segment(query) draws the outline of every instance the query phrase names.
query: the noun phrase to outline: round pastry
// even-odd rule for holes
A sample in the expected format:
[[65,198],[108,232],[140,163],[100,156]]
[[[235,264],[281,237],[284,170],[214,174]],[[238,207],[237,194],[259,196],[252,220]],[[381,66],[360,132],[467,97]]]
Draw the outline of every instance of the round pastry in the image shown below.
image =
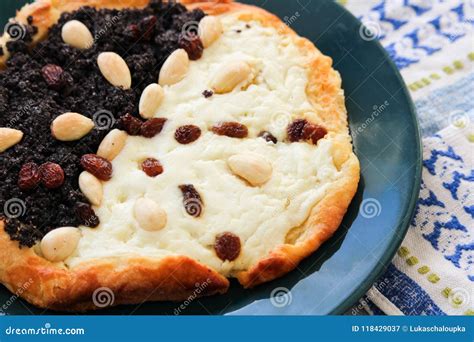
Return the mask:
[[1,185],[0,280],[6,286],[36,306],[60,310],[86,310],[101,307],[94,296],[98,289],[107,288],[113,295],[113,305],[165,300],[183,300],[192,295],[204,296],[225,293],[233,276],[247,289],[290,272],[336,231],[355,193],[359,179],[359,162],[352,151],[340,75],[332,68],[332,59],[320,53],[310,41],[298,35],[277,18],[260,8],[227,1],[167,3],[141,0],[38,0],[20,10],[11,25],[20,29],[20,38],[7,34],[0,40],[3,70],[0,74],[0,132]]

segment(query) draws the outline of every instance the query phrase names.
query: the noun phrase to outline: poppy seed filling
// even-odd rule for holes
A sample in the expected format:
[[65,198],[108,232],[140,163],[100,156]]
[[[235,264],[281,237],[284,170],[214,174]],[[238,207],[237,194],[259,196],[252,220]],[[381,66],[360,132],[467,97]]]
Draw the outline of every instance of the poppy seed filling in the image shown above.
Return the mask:
[[[98,146],[109,131],[119,127],[121,117],[128,114],[139,118],[139,99],[145,87],[156,81],[164,61],[175,49],[200,49],[199,44],[190,44],[182,39],[183,32],[189,35],[197,34],[187,23],[200,21],[205,15],[200,9],[189,11],[180,4],[168,4],[153,0],[148,7],[140,10],[114,10],[85,7],[71,13],[64,13],[56,24],[50,30],[46,39],[30,49],[29,45],[36,31],[33,17],[30,25],[25,26],[24,38],[6,43],[11,56],[4,71],[0,72],[0,126],[21,130],[24,134],[21,142],[0,154],[0,217],[6,222],[5,229],[12,239],[18,241],[23,246],[31,247],[47,233],[58,227],[85,225],[97,226],[98,220],[85,196],[79,191],[78,178],[82,170],[81,159],[83,155],[96,153]],[[80,113],[94,121],[95,127],[84,137],[75,141],[60,141],[51,136],[50,125],[55,118],[66,112]],[[97,56],[104,51],[115,52],[123,58],[130,69],[132,77],[132,85],[130,89],[112,86],[102,75],[97,64]],[[55,188],[47,187],[48,180],[37,179],[31,188],[21,189],[19,185],[19,172],[26,163],[34,163],[40,166],[46,163],[54,163],[60,166],[64,174],[63,184]],[[61,36],[62,26],[73,20],[77,20],[84,24],[93,35],[94,43],[90,48],[80,50],[65,43]],[[14,203],[20,204],[20,212],[11,208]]]

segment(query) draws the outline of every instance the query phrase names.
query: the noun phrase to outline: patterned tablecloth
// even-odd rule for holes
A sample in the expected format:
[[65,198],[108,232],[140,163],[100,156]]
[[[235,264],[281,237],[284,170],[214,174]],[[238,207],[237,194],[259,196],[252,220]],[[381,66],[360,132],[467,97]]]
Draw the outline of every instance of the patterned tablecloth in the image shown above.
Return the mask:
[[364,309],[371,314],[414,315],[474,315],[474,68],[474,0],[347,0],[339,2],[360,19],[371,34],[380,41],[398,67],[409,88],[417,110],[423,136],[423,176],[420,196],[411,226],[396,256],[383,275],[352,310],[354,315]]

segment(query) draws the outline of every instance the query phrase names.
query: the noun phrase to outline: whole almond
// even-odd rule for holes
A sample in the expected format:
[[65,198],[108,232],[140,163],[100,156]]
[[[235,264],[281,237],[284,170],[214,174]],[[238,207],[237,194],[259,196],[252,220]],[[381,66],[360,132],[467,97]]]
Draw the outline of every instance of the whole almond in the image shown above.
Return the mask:
[[102,184],[99,179],[98,179],[87,171],[85,171],[80,174],[79,179],[79,187],[82,192],[86,197],[92,205],[98,206],[101,204],[103,196],[103,188]]
[[212,16],[206,16],[200,21],[199,26],[199,36],[205,48],[209,47],[212,43],[218,39],[222,33],[222,25],[218,17]]
[[245,154],[239,154],[232,156],[228,159],[228,165],[233,173],[249,182],[252,186],[257,186],[261,185],[265,183],[270,179],[272,172],[272,166],[266,159],[259,155],[251,153],[247,153]]
[[43,237],[40,243],[40,249],[43,255],[46,259],[50,261],[55,262],[63,261],[73,254],[78,244],[81,237],[80,229],[73,227],[63,227],[52,230]]
[[94,40],[92,35],[89,29],[81,22],[77,20],[72,20],[65,23],[63,27],[61,33],[63,41],[67,44],[76,48],[81,49],[86,49],[90,48],[94,44]]
[[135,217],[139,224],[141,228],[147,231],[157,231],[161,229],[166,226],[167,220],[167,216],[165,211],[159,207],[157,203],[149,199],[141,198],[136,201],[134,207],[134,213]]
[[177,49],[169,56],[163,65],[160,72],[159,77],[159,84],[163,86],[166,85],[172,85],[179,82],[186,76],[189,66],[189,58],[187,52],[183,49]]
[[0,153],[4,152],[4,151],[20,142],[23,136],[23,132],[19,130],[10,128],[2,127],[0,127]]
[[153,83],[147,86],[142,93],[139,103],[139,112],[142,117],[146,119],[153,118],[164,97],[164,93],[162,87],[158,84]]
[[214,75],[211,82],[211,86],[215,92],[221,94],[230,92],[239,84],[248,79],[252,71],[248,63],[240,61],[236,61],[221,65],[218,69]]
[[121,151],[125,145],[128,136],[126,132],[116,129],[111,130],[104,138],[100,144],[97,151],[97,155],[110,161],[112,161]]
[[61,115],[54,119],[51,125],[51,132],[54,138],[61,141],[74,141],[80,139],[86,135],[92,130],[94,126],[94,122],[90,119],[78,113],[69,112]]
[[131,74],[128,66],[124,60],[121,56],[113,52],[104,52],[98,55],[97,62],[100,70],[102,74],[107,81],[113,85],[117,87],[121,87],[124,89],[130,89],[131,85]]

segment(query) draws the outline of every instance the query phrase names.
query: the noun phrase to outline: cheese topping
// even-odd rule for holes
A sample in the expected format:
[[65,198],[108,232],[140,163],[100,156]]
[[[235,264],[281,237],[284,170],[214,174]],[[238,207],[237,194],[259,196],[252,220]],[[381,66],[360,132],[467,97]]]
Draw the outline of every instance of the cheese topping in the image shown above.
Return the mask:
[[[152,139],[130,135],[123,150],[113,161],[113,178],[104,184],[102,204],[94,209],[102,222],[98,227],[81,229],[83,234],[75,253],[65,261],[70,268],[93,258],[122,256],[158,258],[169,255],[187,255],[227,276],[232,276],[238,271],[247,269],[277,246],[285,243],[285,237],[292,228],[300,226],[307,218],[312,207],[320,201],[331,186],[340,176],[331,156],[332,141],[331,134],[319,141],[317,146],[305,142],[289,143],[285,141],[287,125],[294,119],[314,110],[308,101],[305,90],[308,82],[306,63],[307,59],[289,37],[281,35],[273,28],[265,27],[256,22],[240,21],[234,13],[221,16],[224,32],[218,40],[205,50],[202,58],[191,62],[186,77],[179,83],[164,87],[164,99],[155,116],[168,119],[162,132]],[[271,178],[263,185],[253,186],[235,175],[229,168],[227,161],[231,156],[247,152],[264,157],[272,166]],[[212,76],[221,65],[235,61],[245,61],[252,67],[252,76],[231,92],[206,98],[201,94],[205,90],[209,90]],[[152,199],[167,213],[166,226],[157,232],[141,229],[134,215],[134,203],[141,198]],[[223,261],[217,257],[213,246],[217,235],[224,232],[231,232],[240,238],[242,247],[239,257],[233,261]],[[198,218],[188,215],[183,205],[182,194],[179,188],[180,184],[193,184],[203,199],[203,211]],[[232,121],[245,124],[249,130],[248,138],[239,139],[216,135],[211,130],[212,125],[224,121]],[[177,127],[190,124],[200,127],[202,134],[198,140],[188,145],[179,144],[173,137]],[[157,158],[163,166],[164,172],[156,177],[149,177],[141,169],[141,162],[147,158]],[[279,139],[277,145],[256,136],[265,129]]]

